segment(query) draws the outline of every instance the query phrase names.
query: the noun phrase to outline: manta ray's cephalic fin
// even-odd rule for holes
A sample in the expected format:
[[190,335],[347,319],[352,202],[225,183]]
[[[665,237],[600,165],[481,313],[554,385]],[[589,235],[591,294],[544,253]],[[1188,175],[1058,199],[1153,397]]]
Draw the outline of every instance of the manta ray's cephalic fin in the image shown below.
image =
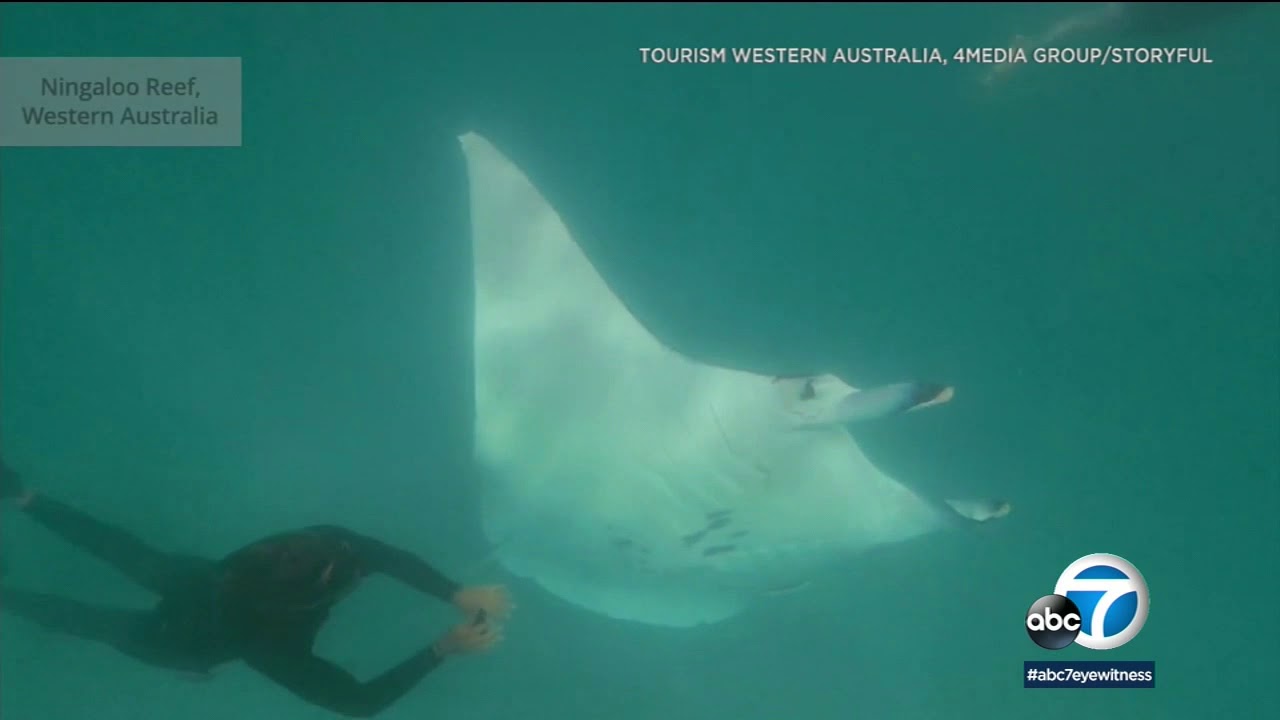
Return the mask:
[[954,388],[933,383],[915,382],[904,382],[865,389],[849,395],[835,411],[839,422],[854,423],[884,418],[923,408],[948,402],[954,397]]
[[[947,386],[921,382],[905,382],[869,388],[852,394],[841,403],[836,412],[842,422],[853,423],[884,418],[948,402],[954,397],[954,388]],[[982,523],[1004,517],[1012,511],[1011,503],[1003,500],[987,499],[947,499],[935,504],[949,516],[961,524]]]

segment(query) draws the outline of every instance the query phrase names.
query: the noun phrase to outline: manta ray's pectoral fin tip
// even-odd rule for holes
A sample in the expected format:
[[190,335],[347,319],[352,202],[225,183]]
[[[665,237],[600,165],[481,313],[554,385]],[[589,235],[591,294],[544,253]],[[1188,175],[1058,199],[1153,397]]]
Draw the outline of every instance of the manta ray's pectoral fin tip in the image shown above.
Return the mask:
[[955,390],[953,386],[931,386],[932,396],[909,409],[913,410],[948,403],[954,398]]
[[946,504],[962,517],[973,522],[981,523],[996,519],[1002,518],[1010,514],[1013,508],[1010,502],[1003,500],[982,499],[978,500],[945,500]]

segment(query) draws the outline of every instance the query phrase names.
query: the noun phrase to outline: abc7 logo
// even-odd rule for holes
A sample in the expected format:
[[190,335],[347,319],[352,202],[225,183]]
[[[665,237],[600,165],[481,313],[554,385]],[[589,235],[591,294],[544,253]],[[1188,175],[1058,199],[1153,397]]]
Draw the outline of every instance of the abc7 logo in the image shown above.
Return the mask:
[[1033,603],[1027,613],[1026,626],[1030,638],[1040,647],[1051,650],[1061,649],[1073,644],[1080,633],[1082,619],[1078,608],[1073,601],[1066,597],[1054,594],[1042,597]]
[[[1080,558],[1062,573],[1053,594],[1041,597],[1027,610],[1026,627],[1029,637],[1040,647],[1051,650],[1062,649],[1074,643],[1093,650],[1109,650],[1117,648],[1132,640],[1145,624],[1149,603],[1147,586],[1140,572],[1128,561],[1113,555],[1099,553]],[[1082,612],[1077,602],[1084,602],[1087,612]]]

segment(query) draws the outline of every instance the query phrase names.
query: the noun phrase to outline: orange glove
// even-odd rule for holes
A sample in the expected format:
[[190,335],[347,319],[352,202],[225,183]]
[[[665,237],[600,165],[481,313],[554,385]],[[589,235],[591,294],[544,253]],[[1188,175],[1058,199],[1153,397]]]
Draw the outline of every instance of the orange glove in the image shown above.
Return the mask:
[[514,606],[511,601],[508,593],[504,586],[479,586],[459,589],[454,595],[453,602],[468,618],[475,619],[483,612],[483,623],[499,625],[505,622]]

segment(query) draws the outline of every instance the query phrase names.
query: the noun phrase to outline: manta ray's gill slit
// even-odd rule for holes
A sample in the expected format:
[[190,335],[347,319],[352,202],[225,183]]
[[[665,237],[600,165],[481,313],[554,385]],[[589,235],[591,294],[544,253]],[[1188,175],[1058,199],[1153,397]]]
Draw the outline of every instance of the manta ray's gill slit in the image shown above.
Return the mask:
[[630,550],[639,546],[632,538],[625,536],[625,531],[612,523],[605,523],[605,531],[610,537],[612,546],[620,551]]
[[[685,535],[681,539],[686,548],[690,548],[699,543],[712,533],[727,527],[732,523],[732,510],[716,510],[705,513],[708,520],[707,525],[699,531]],[[718,545],[707,548],[702,552],[705,557],[735,549],[735,545]],[[730,538],[740,538],[746,535],[748,531],[744,530],[733,531]]]
[[651,551],[649,548],[642,545],[629,538],[620,537],[613,540],[613,547],[620,552],[629,553],[637,553],[641,555],[649,555]]
[[767,588],[761,592],[766,595],[777,596],[791,594],[799,591],[810,585],[811,581],[805,580],[790,584]]
[[707,528],[693,533],[688,534],[680,538],[686,547],[691,547],[701,541],[706,535],[708,531]]
[[650,553],[649,549],[629,538],[617,537],[612,540],[612,547],[622,555],[624,563],[633,570],[654,575],[655,571],[650,560]]
[[702,554],[707,557],[711,557],[718,555],[735,551],[737,549],[735,545],[718,545],[709,547],[703,550]]

